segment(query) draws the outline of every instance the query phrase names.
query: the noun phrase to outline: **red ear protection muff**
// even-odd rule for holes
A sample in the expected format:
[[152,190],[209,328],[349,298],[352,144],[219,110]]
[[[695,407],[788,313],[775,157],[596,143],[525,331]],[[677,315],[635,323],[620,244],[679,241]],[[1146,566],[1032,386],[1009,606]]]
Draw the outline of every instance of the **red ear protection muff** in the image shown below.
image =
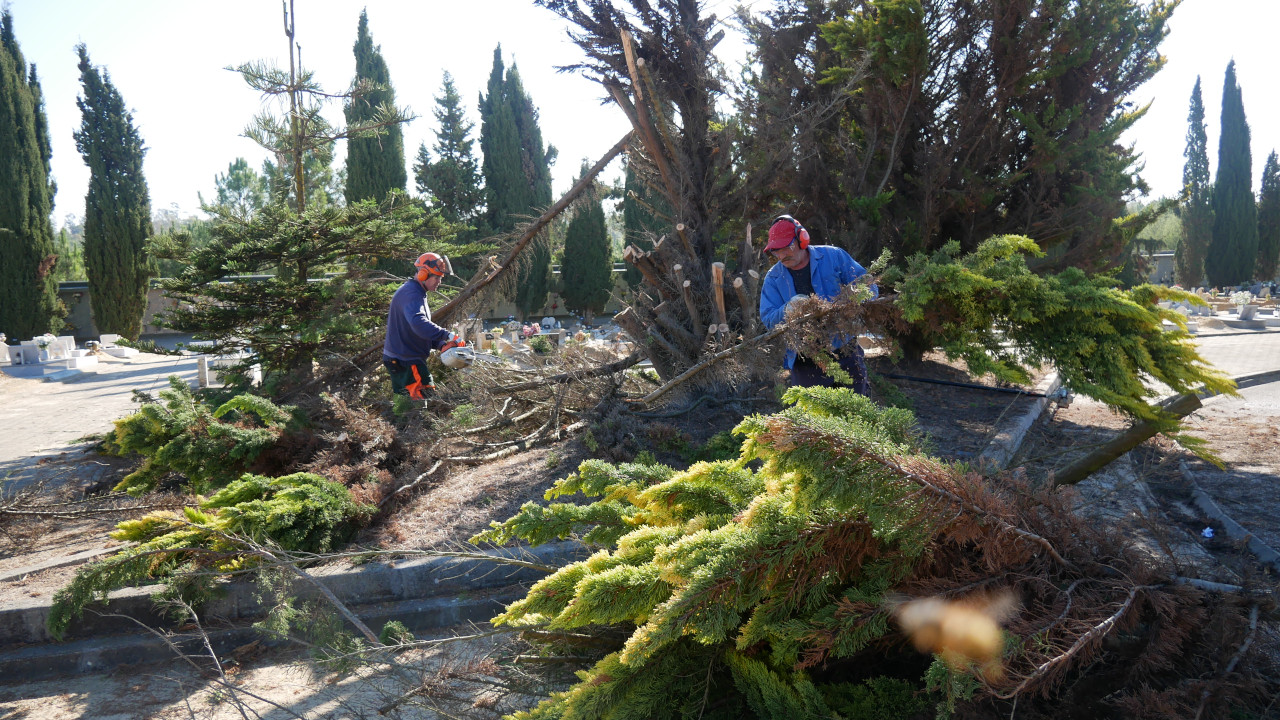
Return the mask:
[[790,223],[794,229],[794,235],[798,243],[798,247],[803,250],[808,248],[810,241],[810,235],[806,228],[789,215],[783,215],[776,217],[771,225],[781,222]]
[[418,269],[416,279],[420,282],[425,282],[431,275],[442,276],[452,273],[451,265],[447,257],[428,252],[421,254],[414,264]]

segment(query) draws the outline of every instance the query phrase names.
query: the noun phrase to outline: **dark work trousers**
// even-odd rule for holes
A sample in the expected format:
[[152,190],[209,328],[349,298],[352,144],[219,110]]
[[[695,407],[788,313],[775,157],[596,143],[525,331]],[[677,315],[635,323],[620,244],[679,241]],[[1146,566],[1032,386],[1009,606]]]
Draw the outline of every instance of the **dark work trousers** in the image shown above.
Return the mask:
[[424,399],[430,393],[434,391],[434,385],[432,376],[424,361],[420,360],[411,362],[383,356],[383,362],[390,376],[393,394],[407,395],[415,399]]
[[[810,359],[798,356],[790,372],[790,385],[804,387],[820,386],[825,387],[840,387],[833,378],[827,375]],[[863,349],[854,342],[852,352],[845,354],[836,353],[841,368],[850,375],[854,382],[851,387],[860,394],[869,397],[869,387]]]

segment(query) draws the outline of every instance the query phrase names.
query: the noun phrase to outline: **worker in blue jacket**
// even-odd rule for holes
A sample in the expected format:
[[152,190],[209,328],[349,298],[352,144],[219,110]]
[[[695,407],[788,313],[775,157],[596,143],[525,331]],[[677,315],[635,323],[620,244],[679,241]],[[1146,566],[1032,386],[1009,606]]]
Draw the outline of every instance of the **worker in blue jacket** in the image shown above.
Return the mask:
[[[815,295],[826,300],[835,300],[843,286],[852,283],[867,271],[841,248],[825,245],[810,245],[810,235],[802,225],[789,215],[781,215],[771,225],[765,251],[778,261],[767,273],[762,285],[759,314],[766,326],[771,328],[786,319],[788,308],[804,296]],[[853,342],[852,351],[846,354],[836,353],[840,365],[854,380],[853,388],[862,395],[869,395],[869,390],[864,355],[854,336],[839,335],[832,339],[832,350],[837,351],[847,343]],[[790,371],[790,385],[795,386],[835,386],[835,380],[824,373],[811,359],[801,356],[788,348],[783,365]],[[872,284],[873,297],[878,296],[878,288]]]
[[383,361],[391,379],[393,393],[423,399],[435,385],[425,360],[432,350],[446,351],[465,346],[464,342],[455,334],[431,321],[431,315],[426,293],[437,290],[445,274],[453,273],[448,258],[434,253],[424,253],[415,261],[416,275],[405,282],[393,295],[388,312],[386,335],[383,348]]

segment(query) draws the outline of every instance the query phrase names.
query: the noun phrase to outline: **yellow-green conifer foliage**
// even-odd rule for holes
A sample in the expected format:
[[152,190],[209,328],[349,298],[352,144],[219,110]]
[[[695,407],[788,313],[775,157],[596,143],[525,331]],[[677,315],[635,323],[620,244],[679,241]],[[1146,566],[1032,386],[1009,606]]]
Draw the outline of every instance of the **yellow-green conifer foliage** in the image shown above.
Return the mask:
[[[1134,418],[1153,419],[1160,414],[1150,401],[1163,391],[1149,381],[1151,377],[1180,394],[1205,388],[1215,393],[1234,392],[1230,379],[1204,362],[1186,328],[1185,315],[1157,306],[1160,300],[1204,301],[1186,292],[1145,284],[1126,291],[1106,276],[1089,276],[1074,267],[1055,275],[1038,275],[1029,270],[1024,257],[1041,254],[1034,242],[1026,237],[1009,235],[990,238],[969,255],[959,256],[959,243],[950,243],[932,255],[918,254],[908,259],[904,270],[885,277],[897,294],[894,303],[907,323],[926,337],[926,346],[939,348],[951,358],[963,358],[974,376],[990,373],[1006,381],[1027,382],[1028,367],[1055,366],[1069,388],[1107,404]],[[1163,327],[1165,319],[1176,325],[1169,331]]]
[[[599,499],[589,506],[525,506],[519,515],[474,538],[475,542],[519,538],[533,542],[575,534],[603,546],[594,555],[550,574],[493,621],[500,625],[623,635],[626,641],[579,676],[580,683],[515,718],[824,718],[915,717],[924,702],[936,702],[943,714],[964,698],[1050,689],[1069,669],[1097,660],[1099,645],[1083,638],[1137,593],[1159,594],[1146,568],[1126,555],[1108,529],[1087,526],[1073,516],[1062,493],[1039,494],[1015,477],[991,483],[980,474],[927,457],[918,450],[910,411],[880,408],[848,389],[792,388],[784,399],[795,405],[776,415],[747,417],[735,430],[746,437],[739,460],[696,464],[682,473],[656,467],[589,462],[548,492],[548,500],[575,492]],[[978,590],[1006,589],[1020,599],[1020,611],[1004,628],[1002,668],[951,665],[909,649],[893,615],[896,605],[910,597],[971,597]],[[1161,595],[1144,608],[1162,652],[1185,655],[1200,636],[1173,621],[1178,614],[1200,612],[1197,593]],[[1037,670],[1079,641],[1088,647],[1072,658],[1054,660],[1054,674]],[[1135,620],[1121,612],[1126,628]],[[1235,612],[1233,628],[1245,624]]]
[[108,451],[121,456],[135,453],[143,456],[143,463],[116,486],[115,490],[137,495],[153,490],[160,480],[172,473],[182,475],[191,493],[204,493],[233,481],[260,455],[274,445],[293,420],[293,408],[277,406],[265,398],[247,394],[237,395],[214,409],[195,396],[187,383],[176,376],[170,376],[170,387],[159,392],[162,402],[145,403],[138,412],[115,421],[115,427],[103,441]]
[[209,582],[209,575],[193,576],[196,571],[229,572],[245,568],[260,559],[246,543],[313,553],[333,550],[371,517],[375,507],[355,503],[346,487],[309,472],[274,478],[246,474],[198,504],[200,508],[186,507],[179,513],[168,511],[153,512],[140,519],[120,523],[110,537],[135,544],[109,558],[89,564],[65,587],[56,593],[47,626],[56,637],[61,636],[73,618],[79,615],[87,603],[106,598],[113,589],[162,580],[171,582],[170,592],[179,592]]

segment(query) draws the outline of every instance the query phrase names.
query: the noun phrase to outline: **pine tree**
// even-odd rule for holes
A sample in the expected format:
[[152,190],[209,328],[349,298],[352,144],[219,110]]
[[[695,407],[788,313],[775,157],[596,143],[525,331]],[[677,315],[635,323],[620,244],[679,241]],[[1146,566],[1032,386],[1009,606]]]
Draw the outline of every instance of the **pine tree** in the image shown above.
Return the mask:
[[[486,218],[489,230],[494,233],[508,233],[523,219],[536,215],[551,202],[550,165],[555,156],[554,148],[544,148],[535,108],[530,97],[525,93],[516,67],[505,70],[499,45],[494,52],[494,61],[485,96],[480,99],[482,166],[485,184]],[[539,311],[545,303],[549,287],[550,251],[543,236],[531,248],[518,273],[515,302],[523,316]]]
[[94,322],[101,332],[116,333],[134,340],[140,335],[150,273],[145,241],[153,234],[148,187],[143,172],[144,146],[122,97],[111,82],[109,74],[91,65],[86,47],[81,43],[77,47],[83,94],[76,102],[82,113],[81,129],[73,135],[77,146],[90,170],[90,180],[85,202],[85,258]]
[[478,163],[473,152],[474,141],[469,137],[475,125],[467,120],[461,106],[461,96],[457,90],[452,76],[446,71],[444,75],[441,94],[435,98],[437,106],[433,113],[439,125],[433,150],[437,159],[433,162],[425,144],[420,147],[414,169],[416,186],[419,193],[430,196],[433,207],[437,208],[444,219],[450,222],[468,222],[477,217],[484,199]]
[[[347,144],[347,177],[345,196],[348,203],[366,199],[381,201],[390,190],[405,190],[407,181],[402,131],[399,124],[391,124],[375,136],[351,138]],[[367,12],[361,10],[355,46],[356,74],[352,87],[352,96],[345,105],[345,116],[348,126],[355,127],[375,122],[380,116],[394,111],[395,93],[390,81],[389,70],[378,46],[374,45],[368,29]]]
[[[601,196],[603,189],[596,183],[581,199],[566,232],[561,272],[562,296],[568,309],[585,312],[589,323],[592,314],[602,312],[612,290],[612,253]],[[585,175],[588,168],[584,163],[582,170]]]
[[35,66],[28,67],[16,41],[11,14],[5,9],[0,15],[0,329],[14,341],[62,329],[65,310],[58,299],[53,271],[57,258],[54,249],[54,234],[50,218],[55,187],[49,178],[51,154],[47,122]]
[[[252,169],[244,158],[237,158],[229,164],[226,174],[215,174],[216,204],[228,207],[238,214],[248,217],[267,204],[269,197],[269,184],[267,178]],[[201,195],[201,204],[205,204]]]
[[1183,224],[1183,237],[1175,252],[1175,280],[1186,288],[1198,287],[1204,280],[1204,262],[1212,236],[1213,220],[1211,175],[1207,151],[1207,137],[1200,79],[1198,76],[1190,100],[1183,176],[1184,200],[1178,209]]
[[[339,97],[353,105],[385,87],[359,77],[348,92],[336,95],[324,92],[311,71],[301,67],[297,49],[295,0],[287,0],[284,27],[289,49],[289,65],[287,70],[262,61],[242,64],[234,68],[249,86],[281,104],[283,117],[263,112],[246,128],[245,135],[273,154],[275,160],[265,162],[263,174],[267,177],[273,202],[289,202],[299,215],[318,198],[326,204],[332,198],[332,162],[334,142],[339,139],[380,138],[409,119],[405,112],[388,102],[368,106],[360,121],[347,123],[346,127],[333,127],[321,114],[324,102]],[[399,150],[400,164],[403,168],[403,149]],[[404,188],[403,169],[398,187]]]
[[1258,206],[1258,249],[1255,278],[1265,281],[1273,280],[1277,275],[1278,265],[1280,261],[1280,159],[1274,149],[1268,157],[1262,175]]
[[1250,133],[1243,106],[1241,89],[1237,82],[1234,59],[1227,66],[1224,82],[1218,162],[1212,201],[1214,215],[1212,238],[1205,261],[1206,273],[1211,284],[1221,287],[1235,285],[1252,279],[1257,254],[1258,240],[1257,210],[1252,189]]

